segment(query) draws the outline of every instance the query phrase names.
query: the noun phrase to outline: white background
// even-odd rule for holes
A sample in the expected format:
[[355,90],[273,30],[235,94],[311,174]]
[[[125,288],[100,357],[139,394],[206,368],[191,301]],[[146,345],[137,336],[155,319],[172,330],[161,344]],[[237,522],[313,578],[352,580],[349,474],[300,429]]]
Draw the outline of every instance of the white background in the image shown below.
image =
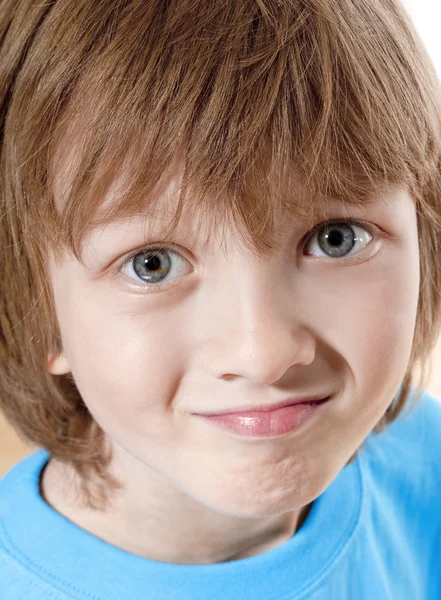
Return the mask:
[[432,59],[438,74],[441,79],[441,2],[438,0],[402,0],[402,4],[404,5],[411,17]]

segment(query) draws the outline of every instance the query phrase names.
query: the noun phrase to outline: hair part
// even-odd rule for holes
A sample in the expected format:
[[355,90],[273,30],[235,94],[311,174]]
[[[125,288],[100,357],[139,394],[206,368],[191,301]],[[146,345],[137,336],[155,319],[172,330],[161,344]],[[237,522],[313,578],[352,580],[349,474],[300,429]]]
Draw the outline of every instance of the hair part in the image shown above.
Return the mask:
[[[23,441],[46,448],[54,458],[72,465],[84,482],[83,492],[89,505],[102,508],[118,485],[108,472],[111,454],[105,451],[105,435],[85,407],[71,374],[56,377],[47,372],[47,352],[63,349],[46,265],[49,251],[59,260],[66,251],[82,262],[82,245],[92,230],[135,215],[153,216],[160,186],[180,168],[178,205],[162,235],[172,237],[183,213],[191,207],[218,222],[232,222],[251,251],[263,257],[278,246],[277,215],[282,210],[292,219],[315,220],[326,211],[326,199],[337,199],[348,206],[363,205],[391,185],[405,185],[415,202],[418,219],[421,285],[412,353],[399,395],[374,429],[379,433],[401,413],[412,387],[417,364],[422,368],[415,403],[426,386],[428,359],[441,329],[441,147],[441,92],[438,77],[407,13],[397,0],[334,0],[251,0],[218,3],[190,0],[149,1],[54,0],[39,4],[26,0],[5,0],[0,7],[0,39],[3,60],[0,65],[1,151],[0,240],[4,254],[0,269],[0,407]],[[103,202],[112,185],[112,204]]]

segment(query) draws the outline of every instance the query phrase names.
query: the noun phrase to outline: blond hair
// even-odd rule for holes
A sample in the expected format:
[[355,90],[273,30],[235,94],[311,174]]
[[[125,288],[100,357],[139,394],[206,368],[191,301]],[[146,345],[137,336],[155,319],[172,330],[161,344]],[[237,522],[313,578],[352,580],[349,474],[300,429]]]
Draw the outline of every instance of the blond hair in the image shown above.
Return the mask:
[[[119,485],[106,470],[111,457],[105,450],[105,435],[85,406],[71,374],[55,376],[47,371],[48,352],[63,349],[46,264],[50,249],[58,259],[68,250],[81,262],[81,244],[88,232],[125,216],[150,213],[154,206],[153,188],[170,169],[178,153],[182,159],[183,175],[178,206],[165,235],[173,235],[183,209],[190,203],[204,214],[231,217],[249,247],[262,257],[278,245],[278,233],[273,216],[281,207],[297,218],[306,206],[314,214],[317,198],[336,198],[348,205],[362,205],[389,184],[406,185],[417,207],[421,282],[416,325],[410,361],[398,396],[374,430],[381,431],[400,414],[413,386],[417,364],[421,370],[418,400],[427,381],[426,363],[441,329],[441,146],[441,90],[435,70],[403,6],[395,0],[252,0],[209,3],[205,0],[139,1],[55,0],[37,3],[27,0],[4,0],[0,6],[0,99],[1,113],[0,282],[0,407],[23,441],[47,449],[53,457],[72,465],[84,483],[83,491],[90,506],[103,507],[109,490]],[[108,211],[99,210],[110,181],[129,166],[130,180]],[[54,193],[58,165],[70,163],[71,186],[59,206]],[[307,199],[296,197],[299,181],[307,191]],[[76,160],[67,160],[74,147]],[[92,496],[92,481],[98,491]]]

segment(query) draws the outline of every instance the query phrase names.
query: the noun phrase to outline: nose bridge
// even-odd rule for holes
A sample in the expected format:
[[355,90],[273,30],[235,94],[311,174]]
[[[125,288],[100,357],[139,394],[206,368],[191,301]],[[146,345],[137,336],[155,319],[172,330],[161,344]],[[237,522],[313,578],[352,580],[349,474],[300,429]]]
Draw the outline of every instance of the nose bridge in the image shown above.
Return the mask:
[[248,335],[257,335],[274,320],[284,320],[288,318],[289,306],[294,284],[288,270],[288,264],[279,257],[261,258],[238,250],[233,254],[231,253],[219,260],[216,271],[216,288],[213,301],[220,304],[216,308],[216,314],[228,317],[234,316],[234,322],[245,328]]
[[295,296],[294,284],[289,275],[283,270],[288,267],[282,261],[274,259],[265,260],[243,255],[237,255],[227,260],[221,277],[216,279],[216,290],[213,296],[210,313],[215,316],[209,329],[211,333],[209,343],[209,370],[218,377],[235,374],[261,380],[262,384],[267,385],[280,377],[294,363],[309,364],[314,358],[315,347],[311,336],[301,318],[302,312],[299,299]]
[[236,315],[236,321],[246,328],[248,335],[257,334],[265,327],[269,326],[271,321],[283,318],[285,301],[283,289],[285,287],[284,282],[275,268],[269,269],[267,265],[255,265],[251,268],[247,267],[245,275],[245,266],[242,270],[238,267],[231,280],[231,286],[229,291],[231,302],[235,309]]

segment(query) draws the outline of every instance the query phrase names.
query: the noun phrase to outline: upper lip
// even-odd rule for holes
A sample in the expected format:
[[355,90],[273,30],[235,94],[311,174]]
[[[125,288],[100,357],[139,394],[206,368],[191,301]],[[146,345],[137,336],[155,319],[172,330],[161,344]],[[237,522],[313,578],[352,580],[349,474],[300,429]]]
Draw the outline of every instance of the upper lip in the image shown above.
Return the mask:
[[322,401],[327,399],[331,396],[322,394],[320,395],[298,398],[288,398],[287,400],[277,403],[269,405],[244,405],[240,407],[229,408],[220,411],[206,412],[202,412],[194,413],[199,415],[208,416],[221,415],[239,413],[264,412],[268,412],[287,406],[302,403]]

